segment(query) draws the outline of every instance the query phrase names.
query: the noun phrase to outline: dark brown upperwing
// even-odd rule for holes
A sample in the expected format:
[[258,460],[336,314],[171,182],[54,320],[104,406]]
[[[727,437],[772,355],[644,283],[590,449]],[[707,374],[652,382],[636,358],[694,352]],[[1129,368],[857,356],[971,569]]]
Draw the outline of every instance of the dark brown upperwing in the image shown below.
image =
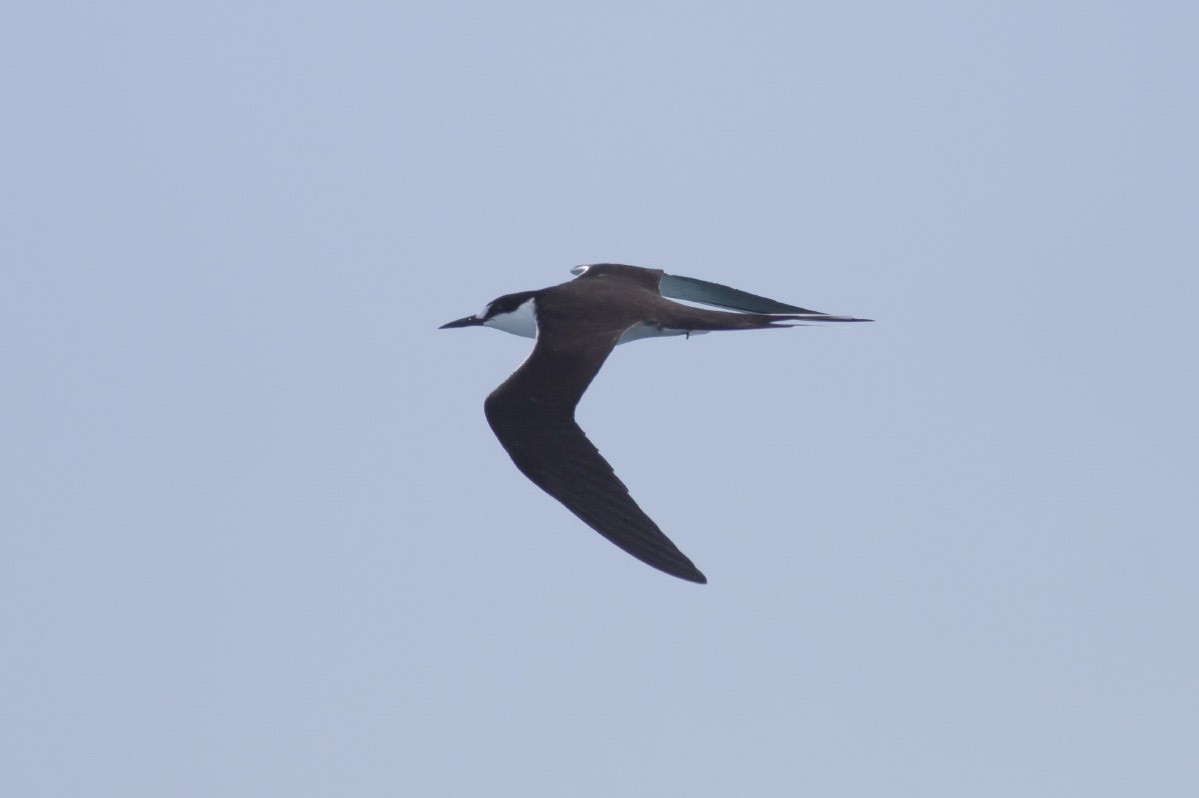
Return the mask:
[[625,330],[592,329],[586,336],[577,324],[568,339],[554,334],[555,321],[539,317],[539,336],[531,356],[485,401],[485,412],[491,428],[519,470],[597,532],[633,556],[666,573],[693,582],[706,583],[706,578],[637,505],[624,485],[574,420],[575,406]]

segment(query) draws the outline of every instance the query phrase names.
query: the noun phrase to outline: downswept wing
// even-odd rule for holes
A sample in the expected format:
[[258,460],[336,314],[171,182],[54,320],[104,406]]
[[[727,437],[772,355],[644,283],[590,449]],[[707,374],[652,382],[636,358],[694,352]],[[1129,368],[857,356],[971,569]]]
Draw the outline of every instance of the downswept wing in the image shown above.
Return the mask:
[[489,425],[519,470],[529,479],[615,545],[654,568],[691,582],[706,583],[706,578],[639,507],[611,467],[573,419],[576,405],[624,331],[619,329],[599,338],[589,336],[585,346],[568,347],[547,343],[558,336],[540,335],[531,355],[484,403]]

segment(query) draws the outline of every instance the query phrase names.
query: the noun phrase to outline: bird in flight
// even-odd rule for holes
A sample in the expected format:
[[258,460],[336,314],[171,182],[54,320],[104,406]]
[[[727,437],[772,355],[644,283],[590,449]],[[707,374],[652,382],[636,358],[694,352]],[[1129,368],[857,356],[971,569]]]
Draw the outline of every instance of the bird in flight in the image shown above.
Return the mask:
[[[485,415],[496,436],[519,470],[532,482],[553,497],[594,530],[631,555],[668,574],[699,584],[708,580],[640,508],[574,419],[576,405],[616,345],[647,337],[700,334],[713,331],[781,328],[812,322],[853,322],[870,320],[820,313],[703,280],[666,274],[661,270],[618,264],[575,266],[573,281],[539,290],[504,295],[487,304],[478,314],[447,323],[440,329],[485,326],[537,340],[530,356],[484,402]],[[712,310],[670,300],[675,299],[726,309]]]

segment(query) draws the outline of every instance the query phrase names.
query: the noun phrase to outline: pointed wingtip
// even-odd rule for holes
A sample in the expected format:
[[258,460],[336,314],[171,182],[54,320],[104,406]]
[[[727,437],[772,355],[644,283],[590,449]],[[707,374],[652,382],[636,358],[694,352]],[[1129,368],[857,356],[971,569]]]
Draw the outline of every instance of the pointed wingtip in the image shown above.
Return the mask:
[[[820,313],[807,315],[800,317],[799,314],[790,314],[790,318],[796,318],[800,323],[796,325],[786,325],[789,326],[823,326],[823,324],[831,322],[844,323],[872,322],[875,320],[871,319]],[[783,314],[777,314],[785,318]]]
[[688,582],[699,584],[707,584],[709,579],[700,571],[687,559],[686,564],[678,563],[668,564],[645,561],[655,568],[667,574]]
[[873,322],[873,319],[855,317],[831,314],[820,314],[812,317],[808,320],[816,321],[831,322]]

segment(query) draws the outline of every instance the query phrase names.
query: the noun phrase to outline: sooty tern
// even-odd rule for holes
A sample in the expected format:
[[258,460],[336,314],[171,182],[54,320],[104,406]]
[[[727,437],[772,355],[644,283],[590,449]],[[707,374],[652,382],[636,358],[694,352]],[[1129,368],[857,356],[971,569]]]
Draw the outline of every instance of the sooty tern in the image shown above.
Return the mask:
[[[797,326],[783,322],[846,322],[867,320],[816,312],[706,281],[666,274],[660,270],[615,264],[599,264],[572,268],[577,279],[557,286],[498,297],[477,314],[444,324],[441,329],[483,325],[537,340],[532,352],[520,367],[486,398],[484,409],[491,428],[520,471],[596,531],[633,556],[658,569],[685,580],[706,584],[707,579],[637,505],[624,485],[575,421],[574,413],[579,400],[616,345],[641,338],[705,333],[720,330],[768,329]],[[672,298],[727,309],[734,312],[711,310],[673,302]]]

